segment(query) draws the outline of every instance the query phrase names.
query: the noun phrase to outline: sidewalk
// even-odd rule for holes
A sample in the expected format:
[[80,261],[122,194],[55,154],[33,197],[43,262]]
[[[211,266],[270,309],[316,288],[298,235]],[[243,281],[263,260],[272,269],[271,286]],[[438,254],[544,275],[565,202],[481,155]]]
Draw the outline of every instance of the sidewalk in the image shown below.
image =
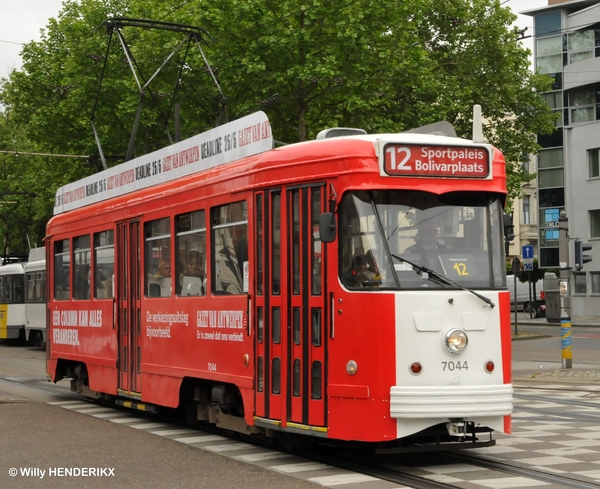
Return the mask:
[[[561,321],[556,321],[550,322],[545,318],[525,319],[520,312],[517,321],[517,325],[549,326],[554,326],[561,327]],[[600,327],[600,317],[579,316],[571,318],[571,326],[588,327]],[[514,326],[514,311],[511,315],[511,322]]]
[[[580,363],[575,355],[571,368],[563,368],[562,361],[542,362],[513,361],[512,365],[513,375],[513,380],[520,381],[526,381],[582,384],[600,382],[600,363]],[[560,331],[561,322],[548,322],[546,318],[526,319],[521,315],[517,319],[518,326],[526,326],[553,327]],[[581,316],[571,318],[571,327],[600,327],[600,317],[585,317]],[[541,333],[529,333],[521,333],[512,337],[513,341],[532,340],[552,337]],[[514,312],[511,317],[512,326],[514,329]]]

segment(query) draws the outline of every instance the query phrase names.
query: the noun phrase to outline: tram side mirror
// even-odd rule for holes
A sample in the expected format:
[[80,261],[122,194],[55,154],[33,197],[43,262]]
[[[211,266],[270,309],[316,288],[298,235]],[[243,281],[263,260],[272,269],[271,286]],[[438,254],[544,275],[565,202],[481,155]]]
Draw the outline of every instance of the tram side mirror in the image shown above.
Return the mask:
[[336,236],[336,223],[334,213],[330,212],[326,212],[319,216],[319,229],[320,237],[321,241],[325,243],[329,243],[334,241]]

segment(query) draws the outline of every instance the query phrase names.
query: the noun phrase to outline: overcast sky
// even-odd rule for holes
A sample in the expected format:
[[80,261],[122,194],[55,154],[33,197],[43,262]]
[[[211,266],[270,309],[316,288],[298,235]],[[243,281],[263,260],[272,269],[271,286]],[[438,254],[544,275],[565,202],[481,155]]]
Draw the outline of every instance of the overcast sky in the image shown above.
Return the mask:
[[[56,18],[62,7],[62,0],[2,0],[2,6],[0,10],[0,77],[6,77],[12,69],[21,67],[21,61],[20,54],[23,44],[35,39],[39,40],[39,31],[47,26],[48,19],[52,17]],[[515,13],[548,5],[548,0],[503,0],[501,5],[510,7]],[[522,15],[516,23],[520,28],[529,27],[526,35],[531,35],[533,31],[532,17]],[[532,49],[531,39],[524,42],[528,48]]]
[[47,26],[48,19],[52,17],[56,18],[62,7],[62,0],[3,0],[0,9],[0,77],[6,77],[13,68],[21,68],[20,54],[22,45],[34,39],[39,40],[39,31]]

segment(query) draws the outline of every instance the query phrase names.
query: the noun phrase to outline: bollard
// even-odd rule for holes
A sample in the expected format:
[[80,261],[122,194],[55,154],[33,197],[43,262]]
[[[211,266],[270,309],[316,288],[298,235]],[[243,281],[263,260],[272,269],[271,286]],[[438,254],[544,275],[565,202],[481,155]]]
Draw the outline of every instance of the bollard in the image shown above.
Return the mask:
[[561,317],[561,339],[562,361],[562,368],[572,368],[572,348],[571,325],[571,321],[570,317]]

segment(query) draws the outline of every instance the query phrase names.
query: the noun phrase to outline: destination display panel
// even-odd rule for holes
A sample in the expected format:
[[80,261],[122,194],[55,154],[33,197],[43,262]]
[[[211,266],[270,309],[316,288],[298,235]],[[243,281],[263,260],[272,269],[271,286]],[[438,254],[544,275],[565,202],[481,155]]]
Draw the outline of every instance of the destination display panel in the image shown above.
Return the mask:
[[487,147],[477,146],[452,146],[396,144],[387,144],[384,149],[384,172],[391,176],[406,176],[470,178],[485,178],[489,175],[490,167],[490,155]]

